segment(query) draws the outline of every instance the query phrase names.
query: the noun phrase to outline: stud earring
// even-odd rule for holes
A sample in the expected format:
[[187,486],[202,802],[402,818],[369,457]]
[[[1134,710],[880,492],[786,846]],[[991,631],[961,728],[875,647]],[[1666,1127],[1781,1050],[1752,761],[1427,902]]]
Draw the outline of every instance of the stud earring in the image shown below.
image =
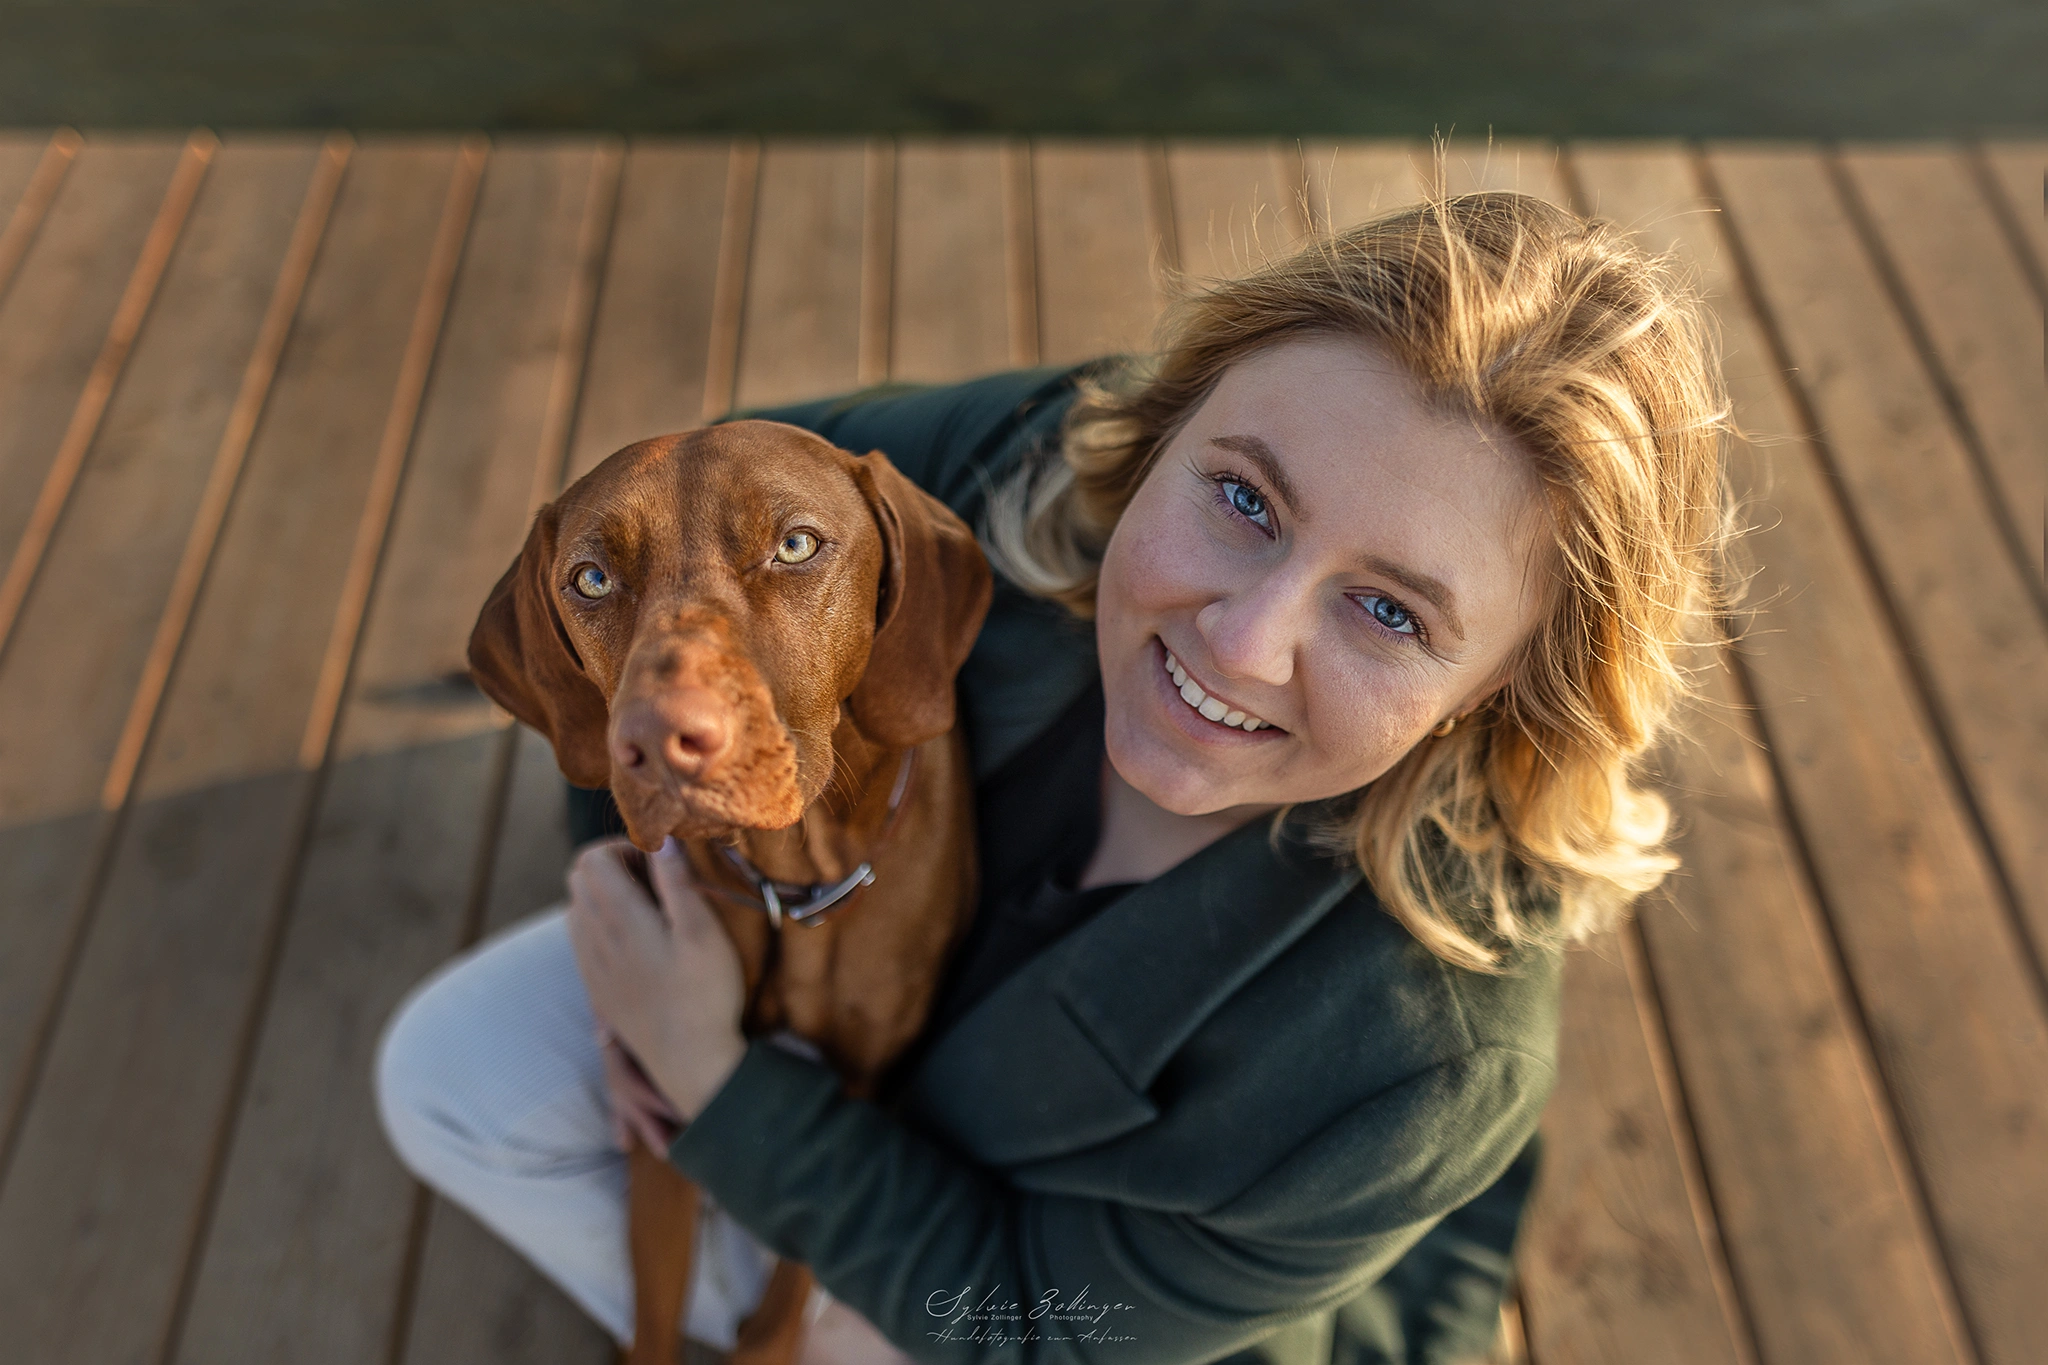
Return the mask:
[[1459,718],[1455,715],[1446,718],[1430,731],[1431,736],[1440,738],[1448,736],[1454,730]]

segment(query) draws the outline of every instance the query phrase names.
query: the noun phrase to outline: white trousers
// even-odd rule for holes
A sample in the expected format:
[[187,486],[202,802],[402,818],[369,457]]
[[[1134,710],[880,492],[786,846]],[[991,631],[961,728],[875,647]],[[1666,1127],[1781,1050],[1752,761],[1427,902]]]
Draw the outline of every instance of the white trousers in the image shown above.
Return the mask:
[[[627,1160],[613,1143],[596,1026],[567,934],[565,910],[559,906],[518,924],[444,965],[412,991],[387,1024],[376,1058],[375,1086],[382,1122],[399,1156],[419,1179],[465,1209],[524,1255],[623,1345],[633,1334],[633,1295],[627,1235]],[[685,1334],[722,1351],[733,1348],[739,1323],[760,1303],[776,1257],[704,1192]],[[806,1320],[814,1324],[832,1300],[814,1284]],[[816,1050],[794,1036],[776,1041],[813,1057]]]

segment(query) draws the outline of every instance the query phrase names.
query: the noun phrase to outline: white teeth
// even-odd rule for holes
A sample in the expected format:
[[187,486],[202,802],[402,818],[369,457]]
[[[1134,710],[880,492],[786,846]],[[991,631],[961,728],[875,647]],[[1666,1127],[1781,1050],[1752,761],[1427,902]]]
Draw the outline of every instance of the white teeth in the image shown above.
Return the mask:
[[1169,650],[1164,655],[1165,665],[1183,700],[1207,719],[1250,732],[1269,727],[1269,723],[1207,696],[1191,678]]

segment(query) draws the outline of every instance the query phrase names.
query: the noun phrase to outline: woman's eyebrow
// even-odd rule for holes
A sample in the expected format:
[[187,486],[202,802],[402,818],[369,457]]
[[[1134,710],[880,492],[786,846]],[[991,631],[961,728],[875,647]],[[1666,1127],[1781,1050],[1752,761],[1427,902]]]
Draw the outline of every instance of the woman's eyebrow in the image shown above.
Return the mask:
[[1294,489],[1272,448],[1261,437],[1245,434],[1215,436],[1210,439],[1210,444],[1240,455],[1256,465],[1272,491],[1286,504],[1298,511],[1299,503]]
[[1424,573],[1409,569],[1377,555],[1364,554],[1358,562],[1368,570],[1394,580],[1423,598],[1438,610],[1449,630],[1462,641],[1465,637],[1461,622],[1455,609],[1453,595],[1441,581]]

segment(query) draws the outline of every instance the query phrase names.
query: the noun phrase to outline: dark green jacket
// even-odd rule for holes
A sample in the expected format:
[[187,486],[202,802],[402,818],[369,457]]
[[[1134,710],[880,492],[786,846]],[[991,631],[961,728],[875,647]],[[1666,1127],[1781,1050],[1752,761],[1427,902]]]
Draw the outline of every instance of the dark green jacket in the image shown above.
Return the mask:
[[[1427,953],[1348,871],[1290,841],[1277,850],[1257,820],[1112,903],[1016,970],[933,1044],[890,1108],[844,1099],[832,1072],[758,1039],[669,1155],[772,1249],[810,1265],[821,1282],[913,1356],[929,1362],[1194,1362],[1216,1358],[1356,1295],[1440,1219],[1486,1190],[1526,1145],[1553,1082],[1558,992],[1557,958],[1536,954],[1504,978],[1459,971]],[[986,487],[1053,432],[1071,394],[1071,372],[1039,369],[951,387],[850,398],[752,414],[803,425],[858,453],[880,448],[911,478],[976,523]],[[1059,714],[1096,671],[1092,629],[1000,582],[996,601],[959,686],[978,776],[990,772]]]

